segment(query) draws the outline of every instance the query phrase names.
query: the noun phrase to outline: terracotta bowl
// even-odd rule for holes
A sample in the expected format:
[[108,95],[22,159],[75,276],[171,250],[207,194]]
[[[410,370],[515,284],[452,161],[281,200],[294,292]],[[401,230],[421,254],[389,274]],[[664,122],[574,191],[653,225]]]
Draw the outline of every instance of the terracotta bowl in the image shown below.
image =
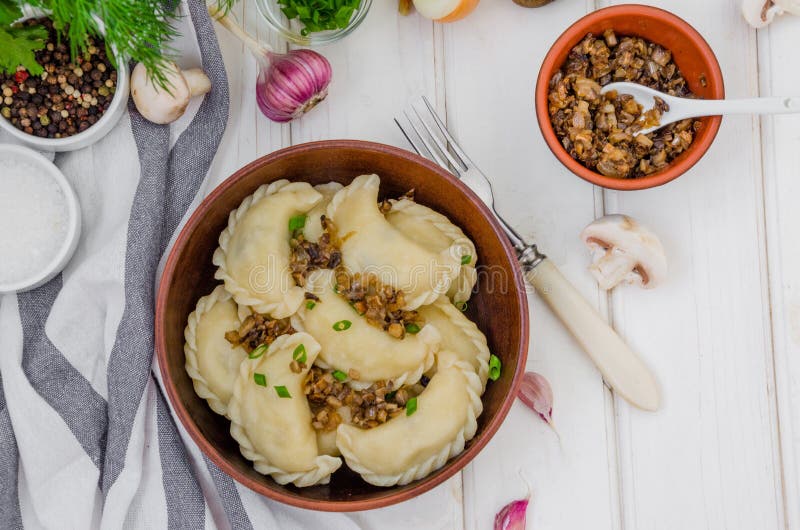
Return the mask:
[[706,153],[717,134],[722,120],[721,116],[702,118],[702,128],[697,134],[691,146],[661,171],[648,176],[634,179],[621,179],[608,177],[584,167],[570,156],[555,133],[548,112],[549,81],[564,63],[571,49],[589,33],[599,35],[611,27],[618,36],[636,36],[658,44],[671,51],[675,62],[682,73],[693,93],[705,99],[723,99],[725,94],[722,74],[717,60],[711,48],[701,35],[684,20],[669,12],[657,8],[634,4],[625,4],[598,10],[580,19],[566,30],[555,42],[546,56],[539,73],[536,88],[535,99],[538,124],[550,149],[565,166],[580,177],[602,187],[621,190],[638,190],[663,185],[686,172]]
[[[302,508],[329,511],[352,511],[382,507],[412,498],[438,485],[462,469],[488,442],[500,426],[514,400],[525,367],[529,327],[525,288],[513,251],[497,222],[477,196],[450,174],[427,160],[401,149],[367,142],[343,140],[303,144],[270,154],[242,168],[213,191],[199,206],[181,232],[168,258],[158,292],[155,331],[158,360],[168,396],[183,425],[204,453],[220,468],[242,484],[267,497]],[[477,292],[469,302],[468,315],[486,335],[491,351],[502,359],[502,377],[489,384],[483,398],[484,407],[476,436],[468,443],[465,451],[428,477],[402,487],[382,488],[371,486],[344,466],[335,473],[329,485],[306,488],[279,485],[270,478],[256,472],[249,461],[241,456],[238,446],[229,433],[229,421],[213,412],[195,393],[191,381],[184,368],[184,329],[188,316],[201,296],[209,293],[218,282],[213,277],[212,255],[218,244],[218,236],[227,223],[228,214],[261,185],[282,178],[318,184],[334,180],[347,185],[354,177],[366,173],[377,173],[381,178],[381,193],[390,198],[415,188],[418,202],[440,211],[461,227],[476,245],[480,263],[488,273],[480,275]]]

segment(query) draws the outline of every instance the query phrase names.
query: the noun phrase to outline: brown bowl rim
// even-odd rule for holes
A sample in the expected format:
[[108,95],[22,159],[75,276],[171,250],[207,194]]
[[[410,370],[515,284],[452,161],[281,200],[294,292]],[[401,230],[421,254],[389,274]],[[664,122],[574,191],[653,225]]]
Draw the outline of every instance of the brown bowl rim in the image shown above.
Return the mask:
[[519,360],[511,384],[510,393],[506,395],[495,416],[490,420],[482,434],[476,437],[472,445],[452,460],[453,464],[430,479],[421,479],[417,485],[405,491],[365,500],[337,501],[305,499],[285,494],[239,473],[204,437],[179,398],[166,360],[167,352],[163,315],[165,311],[168,289],[178,257],[195,226],[200,222],[217,198],[253,170],[284,156],[319,149],[362,149],[402,158],[424,166],[457,187],[481,212],[502,245],[506,258],[514,265],[517,261],[516,254],[497,220],[482,200],[456,177],[432,162],[412,152],[384,144],[357,140],[325,140],[295,145],[272,152],[240,168],[213,190],[198,206],[181,230],[167,258],[157,292],[155,319],[155,346],[164,388],[175,412],[186,430],[204,454],[224,472],[241,484],[258,493],[271,499],[300,508],[331,512],[347,512],[376,509],[405,501],[420,495],[443,483],[465,467],[491,440],[505,419],[516,398],[526,368],[530,329],[526,285],[519,267],[513,266],[517,303],[520,311],[521,341]]
[[705,125],[712,131],[701,142],[695,143],[690,147],[685,157],[670,165],[665,169],[650,176],[631,179],[619,179],[605,176],[587,168],[572,158],[560,142],[553,129],[548,110],[547,99],[549,81],[555,69],[562,65],[556,65],[556,57],[564,48],[573,46],[587,34],[589,26],[608,17],[621,15],[634,16],[643,16],[667,20],[681,32],[686,39],[690,40],[699,51],[703,59],[709,66],[708,79],[715,92],[716,100],[725,98],[724,81],[719,63],[711,47],[702,35],[689,23],[675,14],[660,8],[639,4],[623,4],[603,8],[588,14],[569,26],[556,40],[546,55],[538,74],[535,93],[535,104],[538,125],[549,148],[562,164],[582,179],[605,188],[625,191],[646,189],[663,185],[677,178],[693,167],[706,153],[717,136],[722,120],[722,116],[713,116],[704,118]]

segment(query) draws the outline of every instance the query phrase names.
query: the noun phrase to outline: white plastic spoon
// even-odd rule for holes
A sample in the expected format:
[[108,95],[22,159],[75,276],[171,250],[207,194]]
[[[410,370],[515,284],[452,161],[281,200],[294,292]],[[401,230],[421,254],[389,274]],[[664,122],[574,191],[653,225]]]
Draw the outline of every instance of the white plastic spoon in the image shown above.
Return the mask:
[[721,100],[709,100],[682,98],[669,95],[639,84],[628,82],[615,82],[604,86],[601,91],[602,95],[613,90],[621,94],[631,95],[638,104],[642,106],[644,111],[654,108],[655,104],[655,97],[660,97],[670,108],[661,116],[659,125],[635,132],[633,136],[650,133],[667,125],[689,118],[729,114],[767,114],[800,113],[800,97],[782,97]]

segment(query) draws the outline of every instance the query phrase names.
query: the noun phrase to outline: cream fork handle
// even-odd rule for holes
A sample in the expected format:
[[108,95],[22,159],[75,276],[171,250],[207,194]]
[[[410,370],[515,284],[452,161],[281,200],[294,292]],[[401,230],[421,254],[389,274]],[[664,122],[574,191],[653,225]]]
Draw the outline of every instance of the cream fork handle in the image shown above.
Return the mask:
[[650,371],[641,360],[589,304],[550,260],[545,258],[533,267],[524,271],[527,279],[577,340],[599,369],[608,385],[612,387],[616,393],[634,405],[644,410],[655,411],[660,407],[660,393],[656,382]]

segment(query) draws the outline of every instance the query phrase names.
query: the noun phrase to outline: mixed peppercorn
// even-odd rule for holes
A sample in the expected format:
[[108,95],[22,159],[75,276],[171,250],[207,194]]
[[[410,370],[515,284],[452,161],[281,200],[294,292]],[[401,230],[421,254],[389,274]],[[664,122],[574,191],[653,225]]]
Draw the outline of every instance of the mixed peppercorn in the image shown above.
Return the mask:
[[117,72],[107,55],[105,42],[97,38],[90,38],[85,53],[72,61],[69,43],[63,35],[59,38],[50,18],[30,19],[23,24],[30,26],[40,25],[48,30],[49,38],[44,48],[36,52],[37,62],[43,66],[44,72],[39,76],[32,76],[22,66],[13,74],[0,73],[0,89],[2,96],[0,114],[17,128],[28,134],[44,138],[64,138],[84,131],[96,123],[107,110],[114,96],[117,80]]

